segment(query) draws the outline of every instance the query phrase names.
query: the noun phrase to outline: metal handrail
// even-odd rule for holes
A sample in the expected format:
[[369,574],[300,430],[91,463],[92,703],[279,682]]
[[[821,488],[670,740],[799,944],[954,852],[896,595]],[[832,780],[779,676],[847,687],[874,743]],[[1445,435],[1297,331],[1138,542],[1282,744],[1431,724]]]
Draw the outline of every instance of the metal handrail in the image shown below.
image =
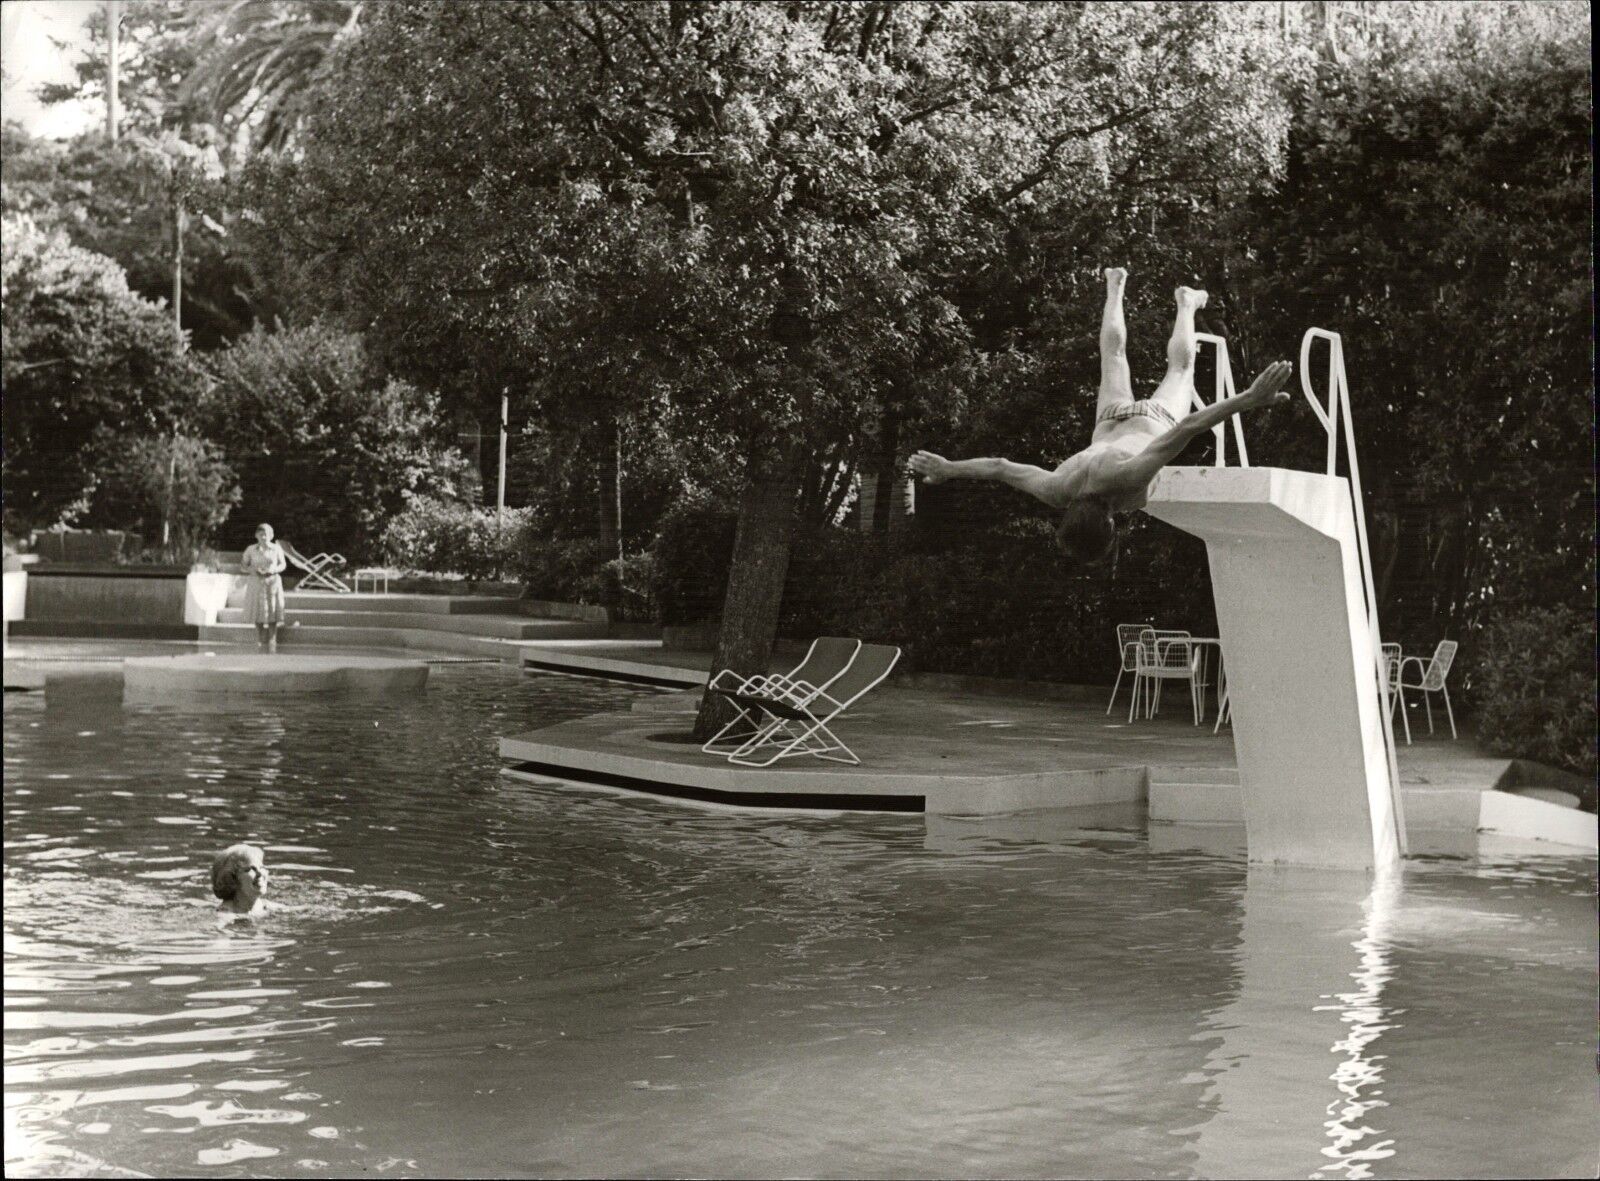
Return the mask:
[[[1326,474],[1336,476],[1340,434],[1344,438],[1367,617],[1379,692],[1384,739],[1398,840],[1405,849],[1405,828],[1398,787],[1400,783],[1390,707],[1388,662],[1382,646],[1360,475],[1341,336],[1337,333],[1313,327],[1306,331],[1301,342],[1299,372],[1301,389],[1328,436]],[[1213,344],[1217,354],[1214,395],[1217,402],[1236,394],[1226,340],[1211,333],[1195,333],[1197,343]],[[1319,400],[1313,388],[1310,373],[1310,354],[1315,341],[1321,339],[1329,343],[1328,392],[1326,404]],[[1215,467],[1227,466],[1226,431],[1223,423],[1212,428],[1216,441]],[[1250,467],[1240,415],[1231,419],[1241,467]],[[1207,404],[1197,390],[1191,400],[1196,409]]]
[[[1315,327],[1307,329],[1301,341],[1299,372],[1301,389],[1328,436],[1326,474],[1336,476],[1340,433],[1344,439],[1371,646],[1380,698],[1380,708],[1397,834],[1402,852],[1406,845],[1404,820],[1400,798],[1396,749],[1390,713],[1388,660],[1383,651],[1369,545],[1366,528],[1366,518],[1341,335]],[[1319,401],[1312,384],[1310,361],[1313,343],[1320,338],[1329,344],[1328,393],[1326,405]]]
[[[1216,350],[1214,400],[1219,402],[1235,395],[1235,386],[1226,339],[1213,334],[1196,332],[1195,337],[1197,344],[1212,344]],[[1239,467],[1250,467],[1241,417],[1236,415],[1231,420],[1239,456]],[[1216,443],[1215,467],[1227,466],[1226,424],[1220,423],[1212,428]],[[1197,389],[1192,396],[1193,408],[1203,408],[1206,404]]]

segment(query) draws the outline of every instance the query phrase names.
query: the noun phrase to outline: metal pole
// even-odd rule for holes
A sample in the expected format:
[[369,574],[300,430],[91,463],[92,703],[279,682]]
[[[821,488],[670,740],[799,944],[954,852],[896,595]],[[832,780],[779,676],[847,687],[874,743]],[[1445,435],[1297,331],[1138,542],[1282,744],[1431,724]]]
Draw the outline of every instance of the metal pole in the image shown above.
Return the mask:
[[182,296],[182,276],[184,253],[184,234],[187,217],[180,197],[175,199],[173,228],[174,234],[173,293],[173,310],[175,331],[181,340],[182,332],[181,302]]
[[[178,441],[178,431],[174,428],[170,448],[165,502],[162,525],[162,543],[163,551],[168,551],[171,539],[171,524],[174,511],[176,464]],[[164,554],[164,558],[170,558],[170,552]]]
[[500,409],[497,506],[497,517],[496,578],[503,578],[505,573],[504,568],[505,548],[504,535],[504,524],[506,477],[508,410],[509,401],[508,396],[503,390]]
[[503,393],[500,408],[497,511],[503,513],[505,506],[507,452],[507,434],[509,401],[507,393]]
[[118,58],[120,34],[120,0],[106,0],[106,11],[108,44],[106,98],[106,129],[109,144],[116,145],[118,137],[119,65]]

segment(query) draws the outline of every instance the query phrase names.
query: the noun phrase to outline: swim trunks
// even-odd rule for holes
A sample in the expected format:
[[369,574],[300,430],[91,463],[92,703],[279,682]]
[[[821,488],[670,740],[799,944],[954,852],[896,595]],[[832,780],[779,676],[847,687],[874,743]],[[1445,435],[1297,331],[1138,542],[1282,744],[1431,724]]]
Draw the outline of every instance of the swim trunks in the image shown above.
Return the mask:
[[1114,404],[1103,409],[1097,417],[1096,423],[1119,422],[1140,417],[1150,418],[1169,427],[1176,425],[1176,419],[1166,407],[1157,402],[1148,399]]

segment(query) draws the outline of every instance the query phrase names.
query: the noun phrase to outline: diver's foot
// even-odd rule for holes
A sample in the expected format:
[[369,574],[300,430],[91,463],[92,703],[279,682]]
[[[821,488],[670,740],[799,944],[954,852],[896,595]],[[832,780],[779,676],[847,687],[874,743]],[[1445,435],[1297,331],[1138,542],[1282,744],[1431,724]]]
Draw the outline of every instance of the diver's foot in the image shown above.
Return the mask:
[[270,654],[276,654],[277,650],[277,643],[276,638],[272,640],[269,640],[265,647],[265,651]]
[[1129,272],[1125,268],[1117,267],[1106,267],[1103,273],[1109,289],[1120,289],[1125,283]]
[[1209,297],[1206,290],[1180,286],[1175,289],[1175,298],[1179,308],[1190,307],[1197,309],[1204,308],[1208,302]]

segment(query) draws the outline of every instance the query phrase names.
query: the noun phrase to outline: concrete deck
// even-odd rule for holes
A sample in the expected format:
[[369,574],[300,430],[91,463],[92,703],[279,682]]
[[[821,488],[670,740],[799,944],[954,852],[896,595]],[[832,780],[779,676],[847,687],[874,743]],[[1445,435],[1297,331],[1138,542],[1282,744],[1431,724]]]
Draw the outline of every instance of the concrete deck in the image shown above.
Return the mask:
[[[501,739],[500,752],[509,772],[534,780],[628,789],[672,797],[745,806],[911,811],[950,816],[990,816],[1031,810],[1118,804],[1146,804],[1151,823],[1243,825],[1243,808],[1231,733],[1191,724],[1185,709],[1171,706],[1167,716],[1127,723],[1126,714],[1105,716],[1103,701],[1039,701],[1020,696],[976,695],[962,689],[909,688],[892,684],[876,692],[836,728],[863,760],[859,768],[800,757],[763,769],[735,767],[684,742],[700,697],[694,690],[644,699],[627,712],[597,715]],[[1594,814],[1498,789],[1514,782],[1513,761],[1479,754],[1467,736],[1458,741],[1432,739],[1400,748],[1401,793],[1410,829],[1416,832],[1493,832],[1590,849],[1597,847]],[[677,654],[683,668],[692,654]]]

